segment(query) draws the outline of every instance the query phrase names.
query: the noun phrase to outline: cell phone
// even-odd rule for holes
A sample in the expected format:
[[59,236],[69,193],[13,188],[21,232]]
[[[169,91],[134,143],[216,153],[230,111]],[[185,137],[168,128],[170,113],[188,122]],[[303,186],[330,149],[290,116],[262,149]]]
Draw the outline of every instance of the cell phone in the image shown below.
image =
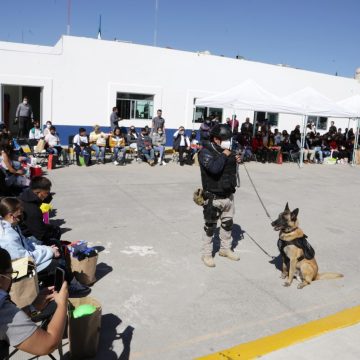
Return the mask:
[[64,281],[65,275],[65,271],[61,268],[57,267],[55,271],[55,276],[54,287],[56,292],[59,292],[61,288]]

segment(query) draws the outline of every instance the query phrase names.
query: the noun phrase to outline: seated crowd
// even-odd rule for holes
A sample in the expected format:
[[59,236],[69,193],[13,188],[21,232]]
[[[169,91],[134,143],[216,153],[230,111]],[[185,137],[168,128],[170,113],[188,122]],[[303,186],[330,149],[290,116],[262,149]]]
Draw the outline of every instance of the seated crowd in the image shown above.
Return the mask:
[[[40,207],[42,203],[49,203],[52,199],[51,191],[52,183],[45,177],[41,176],[32,178],[29,186],[17,197],[3,196],[0,200],[0,348],[12,346],[35,355],[47,355],[57,348],[63,336],[67,313],[67,301],[69,294],[73,297],[82,296],[88,294],[90,289],[77,281],[66,262],[65,251],[65,245],[61,241],[61,229],[56,225],[44,222]],[[11,286],[16,276],[12,266],[12,260],[27,257],[36,269],[39,281],[40,290],[39,295],[32,304],[21,309],[11,300],[10,295]],[[65,281],[59,292],[54,290],[54,274],[57,267],[63,268],[65,276]],[[50,321],[46,328],[37,327],[36,322],[43,310],[48,312]],[[47,307],[55,301],[56,306]]]
[[[28,144],[35,147],[33,153],[25,153],[17,142],[2,125],[0,135],[0,160],[1,164],[0,181],[0,187],[5,181],[7,187],[20,188],[27,186],[29,182],[29,170],[26,165],[31,163],[31,155],[35,156],[42,152],[46,154],[53,154],[55,162],[67,165],[71,162],[69,149],[73,148],[77,166],[89,166],[93,164],[104,164],[109,156],[114,165],[124,166],[129,162],[127,154],[133,159],[146,162],[151,166],[158,165],[166,166],[165,155],[170,148],[174,158],[181,165],[192,165],[196,154],[202,145],[209,141],[209,134],[212,127],[220,121],[217,117],[208,118],[202,123],[198,132],[194,130],[188,134],[182,125],[172,135],[172,147],[166,147],[165,123],[161,115],[161,110],[158,110],[158,117],[154,118],[151,127],[146,126],[138,131],[133,125],[128,128],[118,126],[118,120],[114,121],[111,132],[102,131],[99,125],[95,125],[89,135],[84,127],[80,127],[78,132],[67,146],[62,146],[55,128],[49,120],[42,132],[39,122],[35,120],[32,128],[29,132]],[[263,163],[270,162],[280,162],[279,155],[285,160],[298,160],[300,156],[301,140],[300,124],[289,133],[285,130],[272,129],[266,119],[261,123],[257,123],[255,128],[248,117],[241,125],[235,117],[226,121],[233,130],[233,150],[240,152],[243,161],[256,160]],[[328,132],[322,135],[316,131],[311,123],[307,126],[303,152],[303,160],[305,164],[323,163],[325,158],[337,163],[350,163],[352,160],[355,136],[353,129],[337,129],[332,121]]]
[[[238,132],[239,125],[236,119],[233,126],[233,120],[228,119],[228,124],[233,128],[235,148],[241,152],[243,161],[257,160],[263,163],[270,162],[277,162],[279,153],[284,157],[287,156],[288,160],[300,157],[301,141],[300,125],[296,125],[294,129],[289,134],[285,129],[281,132],[276,128],[273,132],[269,125],[265,124],[258,124],[254,132],[253,126],[247,118]],[[350,163],[352,160],[354,146],[355,136],[353,129],[346,129],[343,133],[341,128],[337,129],[332,121],[328,132],[322,135],[315,131],[313,124],[310,123],[307,127],[304,141],[303,160],[305,164],[323,163],[325,158],[330,158],[334,159],[336,163]]]

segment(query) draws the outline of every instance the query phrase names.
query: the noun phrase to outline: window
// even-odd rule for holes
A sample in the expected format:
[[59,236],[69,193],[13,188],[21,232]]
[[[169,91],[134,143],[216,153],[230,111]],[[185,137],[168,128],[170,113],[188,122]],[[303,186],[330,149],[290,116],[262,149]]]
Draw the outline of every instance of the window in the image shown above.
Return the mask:
[[315,126],[317,130],[326,130],[327,128],[328,118],[326,117],[309,116],[307,122],[308,124],[312,122]]
[[153,109],[154,95],[137,94],[125,93],[117,93],[117,98],[116,105],[118,109],[118,114],[120,118],[127,119],[152,119],[153,115]]
[[268,124],[271,126],[277,127],[278,125],[278,113],[262,112],[255,112],[254,115],[254,120],[260,125],[265,125],[265,120],[267,119]]
[[[206,118],[209,117],[218,117],[219,121],[222,122],[223,113],[223,109],[221,108],[213,108],[198,106],[197,105],[194,109],[193,118],[193,122],[196,123],[203,123]],[[194,100],[194,105],[195,103],[196,97]]]

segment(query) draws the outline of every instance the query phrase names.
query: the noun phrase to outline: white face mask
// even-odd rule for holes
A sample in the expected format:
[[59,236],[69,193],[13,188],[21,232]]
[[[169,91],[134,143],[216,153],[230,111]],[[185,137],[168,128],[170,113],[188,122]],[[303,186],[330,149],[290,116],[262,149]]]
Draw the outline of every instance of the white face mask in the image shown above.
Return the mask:
[[51,127],[51,124],[47,124],[46,127],[49,128]]
[[229,150],[231,146],[231,141],[229,140],[225,140],[221,142],[220,147],[225,150],[225,149]]
[[26,104],[29,102],[26,100],[24,100],[23,103]]

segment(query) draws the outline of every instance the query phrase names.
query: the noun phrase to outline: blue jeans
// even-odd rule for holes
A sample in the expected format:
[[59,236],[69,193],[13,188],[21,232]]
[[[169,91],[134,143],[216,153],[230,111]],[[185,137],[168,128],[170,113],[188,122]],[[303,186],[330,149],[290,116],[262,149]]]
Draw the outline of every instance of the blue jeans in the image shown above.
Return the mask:
[[[114,161],[116,161],[121,160],[119,161],[123,162],[125,161],[126,151],[125,147],[114,147]],[[120,152],[120,157],[119,155]]]
[[150,149],[140,148],[141,153],[144,155],[147,161],[154,161],[154,149],[152,148]]
[[158,151],[159,153],[159,158],[161,162],[163,159],[165,147],[161,145],[157,146],[155,146],[153,147],[154,151]]
[[319,155],[319,161],[322,162],[323,162],[323,152],[320,146],[316,146],[318,147],[314,147],[315,153]]
[[94,144],[92,146],[91,144],[91,149],[96,152],[95,153],[96,160],[100,160],[99,159],[103,161],[105,157],[105,147],[102,146],[100,147]]

